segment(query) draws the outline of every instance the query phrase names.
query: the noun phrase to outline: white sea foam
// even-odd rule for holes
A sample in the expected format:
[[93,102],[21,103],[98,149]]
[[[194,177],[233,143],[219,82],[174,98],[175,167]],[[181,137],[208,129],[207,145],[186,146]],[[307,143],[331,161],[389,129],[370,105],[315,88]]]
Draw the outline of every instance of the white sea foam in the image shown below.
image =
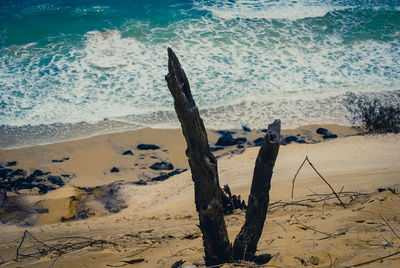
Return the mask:
[[244,0],[228,1],[230,0],[216,1],[210,5],[208,1],[203,1],[201,0],[196,3],[197,8],[207,10],[212,12],[214,16],[229,20],[230,19],[235,19],[239,18],[246,19],[279,19],[296,20],[300,19],[325,16],[329,12],[351,8],[350,6],[339,6],[331,4],[327,1],[314,0],[310,1],[302,0],[282,0],[278,1],[262,0]]
[[[275,27],[272,21],[252,20],[232,20],[227,17],[215,15],[176,22],[165,28],[150,28],[147,24],[131,23],[127,28],[141,31],[140,36],[126,36],[118,30],[90,31],[84,37],[80,46],[71,46],[60,41],[47,47],[41,47],[31,44],[8,50],[0,60],[0,87],[7,89],[0,97],[0,123],[15,126],[58,123],[99,122],[105,118],[134,123],[141,126],[164,127],[179,127],[173,108],[173,102],[163,77],[167,72],[167,46],[171,46],[177,54],[188,76],[196,102],[208,127],[219,128],[233,128],[245,123],[255,127],[263,127],[275,118],[280,117],[285,128],[312,122],[327,122],[346,123],[345,111],[341,102],[343,96],[347,91],[358,92],[384,92],[400,88],[400,81],[397,76],[400,72],[399,39],[386,43],[370,40],[357,40],[346,43],[339,34],[316,36],[315,31],[303,24],[289,20],[282,21],[283,26]],[[244,5],[250,5],[252,1],[240,2]],[[292,5],[306,5],[300,1]]]

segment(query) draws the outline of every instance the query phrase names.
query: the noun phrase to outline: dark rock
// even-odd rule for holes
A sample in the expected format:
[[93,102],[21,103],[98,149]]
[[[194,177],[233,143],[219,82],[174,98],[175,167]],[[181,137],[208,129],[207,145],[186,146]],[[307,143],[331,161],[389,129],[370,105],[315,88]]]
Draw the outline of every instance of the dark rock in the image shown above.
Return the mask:
[[31,174],[34,176],[43,176],[49,174],[49,172],[46,173],[38,169],[37,169]]
[[265,132],[264,133],[268,132],[268,129],[262,129],[261,132]]
[[223,136],[219,138],[216,144],[218,146],[228,146],[236,144],[234,142],[234,140],[232,134],[229,132],[225,132],[225,133],[221,135]]
[[32,174],[25,178],[26,181],[31,183],[35,181],[36,181],[36,176],[35,176]]
[[[0,188],[0,208],[2,208],[6,206],[7,200],[7,193],[6,189],[4,189]],[[1,184],[0,186],[1,188]]]
[[115,167],[113,167],[110,171],[111,173],[115,173],[119,172],[119,169]]
[[256,138],[258,139],[254,140],[254,145],[257,146],[262,146],[264,142],[264,138],[263,137],[259,137],[261,138]]
[[13,173],[13,170],[11,169],[1,169],[0,172],[0,177],[3,178],[7,178],[12,171]]
[[242,138],[238,138],[234,139],[230,133],[226,133],[221,137],[219,138],[216,144],[218,146],[230,146],[240,144],[246,143],[247,139],[243,137]]
[[0,181],[0,189],[3,189],[7,191],[11,191],[12,190],[12,186],[10,182],[6,181]]
[[389,188],[378,188],[378,192],[390,191],[391,192],[394,194],[396,194],[396,189],[388,187]]
[[6,166],[8,167],[15,166],[17,165],[17,161],[9,161],[11,162],[7,162]]
[[328,134],[329,133],[328,129],[324,128],[318,128],[316,131],[316,133],[323,135]]
[[247,132],[251,132],[252,131],[251,128],[245,125],[242,125],[242,129]]
[[25,178],[21,178],[21,179],[14,180],[12,183],[12,186],[14,190],[31,189],[35,188],[36,186],[36,185],[26,181]]
[[36,184],[35,187],[39,189],[39,193],[41,194],[45,194],[49,191],[52,191],[56,189],[56,187],[48,185],[42,184]]
[[180,174],[187,171],[187,169],[177,169],[173,171],[169,173],[168,172],[168,176],[172,177],[172,176]]
[[214,146],[210,147],[211,152],[214,152],[219,150],[223,150],[225,148],[222,146]]
[[333,139],[339,137],[335,134],[331,133],[328,133],[324,135],[323,138],[324,139]]
[[150,166],[151,169],[156,170],[173,170],[174,168],[174,166],[170,163],[163,161],[159,162],[157,162]]
[[303,139],[298,139],[294,142],[301,144],[306,144],[307,142]]
[[68,174],[62,174],[61,176],[65,178],[69,178],[72,176]]
[[133,155],[133,152],[130,150],[128,150],[122,153],[123,156],[129,155]]
[[294,136],[289,136],[285,137],[281,142],[281,145],[285,145],[289,144],[294,141],[297,141],[298,139],[298,137]]
[[236,133],[237,132],[231,131],[222,130],[220,131],[214,131],[217,133],[221,135],[229,134],[232,135]]
[[24,170],[20,169],[17,169],[13,171],[8,175],[11,176],[15,176],[19,175],[24,176],[26,175],[26,172]]
[[56,176],[49,176],[47,177],[48,181],[49,181],[53,184],[55,184],[61,187],[65,185],[65,184],[61,178],[62,177]]
[[63,159],[58,160],[56,159],[51,161],[54,163],[61,163],[70,159],[69,157],[64,157]]
[[156,145],[152,144],[139,144],[137,147],[137,149],[142,150],[155,150],[160,149],[160,147]]
[[237,148],[240,149],[244,148],[244,145],[243,144],[239,144],[238,143]]
[[170,176],[167,174],[162,174],[162,175],[155,177],[151,178],[150,181],[163,181],[169,178]]
[[140,180],[135,182],[131,183],[133,184],[140,185],[147,185],[147,182],[144,180]]

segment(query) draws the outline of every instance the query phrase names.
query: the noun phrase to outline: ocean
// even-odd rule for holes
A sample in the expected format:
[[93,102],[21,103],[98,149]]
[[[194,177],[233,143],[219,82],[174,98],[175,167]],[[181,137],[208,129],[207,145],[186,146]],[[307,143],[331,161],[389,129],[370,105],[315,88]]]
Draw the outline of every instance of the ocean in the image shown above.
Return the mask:
[[371,95],[397,96],[400,89],[400,1],[378,0],[114,0],[68,0],[0,0],[0,148],[12,148],[79,138],[110,132],[148,127],[159,128],[180,128],[173,107],[173,101],[163,77],[167,74],[167,47],[173,48],[188,76],[194,97],[207,127],[216,129],[239,128],[243,124],[256,128],[263,128],[275,118],[281,118],[284,129],[314,123],[350,124],[343,100],[348,92]]

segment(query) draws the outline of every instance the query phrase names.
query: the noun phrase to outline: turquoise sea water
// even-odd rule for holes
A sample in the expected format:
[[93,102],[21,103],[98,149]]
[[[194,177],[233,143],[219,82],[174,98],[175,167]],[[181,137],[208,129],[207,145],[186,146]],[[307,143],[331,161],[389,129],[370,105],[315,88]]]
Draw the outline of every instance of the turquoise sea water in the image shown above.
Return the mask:
[[191,83],[193,94],[208,128],[237,128],[244,123],[254,128],[263,128],[275,118],[281,118],[285,128],[310,123],[348,123],[342,100],[346,92],[385,95],[389,100],[400,87],[400,1],[346,0],[180,0],[110,0],[106,1],[86,0],[75,1],[41,0],[0,0],[0,137],[0,147],[21,146],[67,139],[130,128],[153,127],[179,127],[164,77],[167,72],[167,47],[172,47],[178,55]]

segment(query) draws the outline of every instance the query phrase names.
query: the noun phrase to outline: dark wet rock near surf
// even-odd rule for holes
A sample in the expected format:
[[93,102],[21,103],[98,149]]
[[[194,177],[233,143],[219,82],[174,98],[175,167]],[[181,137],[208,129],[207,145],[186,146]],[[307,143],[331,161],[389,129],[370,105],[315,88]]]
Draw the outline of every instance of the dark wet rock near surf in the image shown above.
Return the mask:
[[328,133],[324,135],[323,138],[324,139],[333,139],[338,138],[338,135],[336,134],[330,133]]
[[134,155],[132,151],[130,150],[128,150],[122,153],[123,156],[129,156],[127,155],[131,156]]
[[214,131],[217,133],[221,135],[230,134],[232,135],[235,134],[237,133],[234,131],[224,130],[220,130],[218,131]]
[[150,169],[157,170],[173,170],[174,168],[173,164],[170,163],[165,161],[160,161],[162,162],[157,162],[151,165],[150,168]]
[[245,143],[247,140],[245,137],[235,138],[233,138],[232,134],[228,132],[226,132],[226,133],[221,136],[223,137],[220,137],[215,145],[218,146],[230,146],[234,145],[241,144]]
[[246,125],[242,125],[242,127],[243,131],[250,132],[252,131],[251,128]]
[[299,138],[296,136],[291,136],[293,135],[289,136],[288,136],[284,138],[281,142],[281,145],[286,145],[291,143],[292,142],[296,142]]
[[137,147],[138,150],[155,150],[160,149],[160,146],[152,144],[139,144]]
[[316,130],[317,135],[318,134],[324,135],[329,133],[329,130],[325,128],[321,128],[323,127],[319,128]]

